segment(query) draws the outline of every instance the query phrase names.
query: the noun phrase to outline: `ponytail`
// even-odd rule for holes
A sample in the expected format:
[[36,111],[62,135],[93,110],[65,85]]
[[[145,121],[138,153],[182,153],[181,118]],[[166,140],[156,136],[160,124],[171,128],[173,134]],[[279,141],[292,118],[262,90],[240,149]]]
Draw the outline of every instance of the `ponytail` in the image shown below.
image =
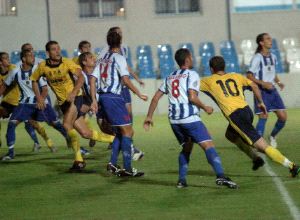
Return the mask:
[[267,33],[263,33],[259,34],[256,38],[257,48],[255,52],[255,54],[258,53],[260,53],[262,49],[262,46],[260,44],[261,41],[263,41],[265,35],[267,35]]

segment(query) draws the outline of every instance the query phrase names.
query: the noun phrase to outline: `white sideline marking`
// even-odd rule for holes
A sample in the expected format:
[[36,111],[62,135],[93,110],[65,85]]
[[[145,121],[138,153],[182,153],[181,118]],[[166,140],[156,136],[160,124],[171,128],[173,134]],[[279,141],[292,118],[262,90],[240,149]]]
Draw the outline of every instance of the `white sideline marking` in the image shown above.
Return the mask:
[[267,161],[265,156],[263,154],[265,162],[264,168],[269,175],[272,176],[272,179],[279,191],[281,195],[283,200],[286,204],[289,209],[290,213],[294,220],[300,220],[300,213],[298,208],[295,204],[293,200],[289,194],[282,181],[272,169],[269,165]]

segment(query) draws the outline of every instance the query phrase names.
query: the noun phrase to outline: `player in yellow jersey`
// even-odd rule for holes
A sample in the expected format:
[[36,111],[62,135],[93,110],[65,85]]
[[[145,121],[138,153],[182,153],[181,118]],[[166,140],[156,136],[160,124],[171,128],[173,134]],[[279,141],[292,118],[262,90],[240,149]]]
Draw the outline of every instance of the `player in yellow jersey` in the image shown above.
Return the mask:
[[253,115],[252,111],[245,100],[243,92],[243,87],[251,87],[252,90],[258,102],[258,107],[264,112],[266,112],[266,108],[263,102],[258,86],[253,82],[240,74],[232,73],[225,73],[225,62],[223,58],[219,56],[215,56],[210,61],[210,66],[212,75],[201,80],[200,90],[211,96],[218,105],[226,118],[230,122],[226,132],[226,137],[233,143],[237,144],[237,139],[242,139],[244,143],[255,148],[264,153],[274,161],[281,164],[289,169],[292,177],[296,177],[300,171],[300,167],[288,159],[279,151],[267,143],[263,137],[261,137],[252,124],[253,120]]
[[35,94],[37,98],[37,104],[40,109],[44,109],[44,98],[39,93],[37,82],[41,76],[47,79],[48,84],[56,95],[58,103],[64,115],[63,120],[63,124],[70,138],[75,154],[75,160],[71,169],[73,171],[80,171],[85,167],[85,163],[83,159],[80,151],[79,138],[77,134],[78,131],[83,138],[92,139],[97,141],[101,141],[101,136],[97,131],[88,129],[80,110],[83,102],[81,87],[83,86],[84,80],[80,66],[76,64],[71,60],[66,58],[62,58],[59,44],[55,41],[49,41],[46,45],[46,51],[49,58],[39,64],[39,65],[31,77]]

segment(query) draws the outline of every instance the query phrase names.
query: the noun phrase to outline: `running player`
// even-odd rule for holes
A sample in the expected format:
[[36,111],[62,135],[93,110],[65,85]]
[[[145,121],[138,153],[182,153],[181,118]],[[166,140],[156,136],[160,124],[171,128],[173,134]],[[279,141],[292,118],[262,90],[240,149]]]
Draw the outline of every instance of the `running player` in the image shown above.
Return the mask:
[[[267,112],[273,112],[277,115],[277,120],[273,129],[269,137],[270,143],[273,147],[277,147],[276,137],[281,130],[285,126],[287,118],[287,113],[285,109],[285,106],[275,86],[277,84],[282,91],[284,88],[284,84],[280,80],[276,72],[275,66],[277,62],[276,56],[269,51],[272,47],[272,39],[270,35],[266,33],[263,33],[258,35],[256,39],[257,47],[254,57],[252,59],[249,70],[247,73],[247,77],[251,80],[257,84],[261,92],[263,101],[266,106]],[[254,99],[255,103],[254,107],[255,109],[255,113],[258,115],[259,119],[257,123],[256,128],[260,135],[263,136],[265,129],[265,125],[268,118],[268,114],[261,111],[257,106],[257,99]]]
[[299,166],[289,160],[276,149],[268,144],[265,140],[256,130],[252,125],[253,119],[253,114],[244,97],[243,88],[250,86],[257,100],[257,106],[262,112],[266,113],[266,108],[262,99],[258,86],[253,82],[240,74],[233,73],[229,74],[225,73],[225,62],[223,58],[219,56],[215,56],[209,62],[212,74],[213,75],[202,79],[201,82],[200,90],[206,93],[215,100],[229,123],[226,133],[231,135],[225,135],[230,141],[235,142],[235,139],[242,139],[247,144],[264,153],[274,161],[288,168],[289,168],[292,177],[297,176],[300,170]]
[[144,129],[149,130],[150,125],[153,126],[153,114],[157,106],[160,99],[164,94],[168,94],[169,106],[169,120],[173,131],[182,149],[179,155],[179,178],[176,186],[179,188],[187,187],[186,177],[193,143],[197,143],[205,151],[206,157],[216,174],[216,185],[225,185],[230,188],[237,188],[237,184],[233,182],[230,178],[226,177],[224,173],[220,158],[215,149],[214,144],[205,126],[202,122],[199,116],[199,109],[203,109],[207,114],[211,114],[213,112],[213,108],[202,103],[198,97],[199,85],[200,80],[198,73],[192,70],[193,66],[192,56],[189,50],[183,48],[176,51],[175,59],[180,69],[177,70],[169,74],[153,97],[149,108],[147,116],[144,122]]

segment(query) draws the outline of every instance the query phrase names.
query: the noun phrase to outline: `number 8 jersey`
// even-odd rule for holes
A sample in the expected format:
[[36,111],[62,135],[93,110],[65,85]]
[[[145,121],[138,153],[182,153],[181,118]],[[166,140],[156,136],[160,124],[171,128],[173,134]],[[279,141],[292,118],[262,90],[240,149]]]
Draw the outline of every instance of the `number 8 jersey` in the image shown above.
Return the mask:
[[212,76],[206,77],[201,79],[200,90],[204,92],[214,99],[225,116],[229,116],[231,113],[240,108],[243,108],[248,105],[245,99],[243,91],[247,87],[253,82],[240,74],[232,73],[228,73],[223,75],[213,74]]
[[196,106],[189,102],[188,95],[189,88],[198,92],[199,90],[199,83],[200,79],[198,73],[192,70],[186,69],[179,69],[170,74],[164,81],[160,87],[159,90],[164,93],[168,95],[169,105],[169,119],[172,124],[191,123],[191,122],[200,121],[198,114],[200,110]]

